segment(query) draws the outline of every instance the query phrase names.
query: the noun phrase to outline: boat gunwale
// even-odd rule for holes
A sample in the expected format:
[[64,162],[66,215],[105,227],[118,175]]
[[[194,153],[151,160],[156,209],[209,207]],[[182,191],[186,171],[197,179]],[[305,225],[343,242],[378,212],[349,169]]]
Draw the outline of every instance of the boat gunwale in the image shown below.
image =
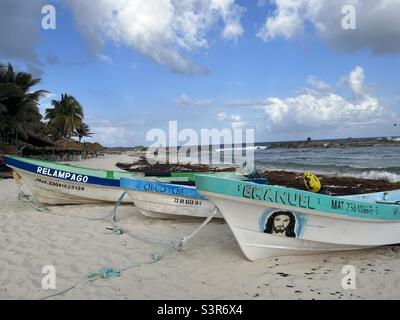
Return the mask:
[[[120,177],[120,187],[124,189],[142,192],[146,192],[151,193],[165,195],[171,195],[177,197],[187,197],[205,200],[208,198],[201,194],[200,194],[195,186],[191,186],[176,184],[169,183],[160,181],[156,181],[135,179],[127,177]],[[150,184],[155,187],[157,186],[161,186],[165,187],[165,192],[162,192],[150,190],[145,190],[145,184]],[[185,190],[189,190],[189,194],[178,194],[172,192],[171,188],[179,188]]]
[[[120,178],[113,178],[107,177],[107,173],[110,172],[120,174],[128,175],[132,175],[132,173],[127,171],[112,170],[100,169],[91,168],[79,166],[72,164],[62,163],[45,160],[40,160],[31,158],[9,155],[5,155],[5,161],[8,158],[25,163],[32,164],[40,167],[42,163],[42,166],[49,165],[48,168],[55,170],[60,170],[73,172],[75,168],[78,172],[80,170],[84,171],[87,170],[94,173],[101,173],[105,176],[93,175],[105,179],[110,179],[115,180]],[[60,167],[60,169],[55,169],[50,166]],[[71,168],[73,170],[67,170]],[[81,171],[79,174],[83,174]],[[73,173],[79,173],[75,172]]]
[[[400,205],[392,204],[386,204],[355,200],[340,197],[314,193],[296,189],[273,185],[260,185],[247,181],[242,181],[204,175],[196,175],[196,187],[199,192],[204,194],[209,197],[214,196],[218,198],[227,198],[231,200],[251,203],[264,204],[265,206],[283,208],[308,214],[317,214],[333,218],[362,221],[368,221],[375,222],[379,221],[386,222],[390,221],[395,222],[400,222]],[[330,200],[331,204],[333,200],[361,205],[375,206],[377,213],[375,216],[365,214],[349,212],[345,210],[341,210],[333,213],[332,209],[328,210],[322,210],[322,208],[309,209],[289,204],[277,203],[263,199],[249,198],[243,197],[242,192],[238,192],[238,187],[227,190],[228,186],[241,186],[260,187],[265,193],[267,188],[276,192],[296,193],[302,196],[317,198],[325,202],[325,206]],[[221,182],[225,183],[221,187]],[[321,202],[318,204],[322,207]],[[236,192],[231,191],[236,189]]]

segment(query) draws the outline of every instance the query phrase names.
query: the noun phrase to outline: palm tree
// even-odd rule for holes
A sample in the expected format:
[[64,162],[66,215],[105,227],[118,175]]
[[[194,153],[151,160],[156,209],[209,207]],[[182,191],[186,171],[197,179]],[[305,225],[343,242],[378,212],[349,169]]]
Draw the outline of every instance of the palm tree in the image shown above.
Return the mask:
[[[0,131],[3,132],[6,126],[5,117],[5,113],[7,112],[7,108],[5,104],[6,100],[6,97],[0,92]],[[6,68],[5,65],[1,64],[0,65],[0,79],[2,78],[4,73],[5,73]],[[0,83],[0,89],[2,88]]]
[[52,100],[52,104],[53,108],[46,109],[45,119],[49,120],[48,122],[48,126],[53,129],[53,136],[61,138],[70,138],[78,128],[82,126],[84,116],[83,109],[79,102],[72,96],[65,94],[61,94],[61,100]]
[[75,134],[77,137],[78,135],[79,141],[80,143],[83,137],[88,137],[92,136],[93,133],[90,131],[90,127],[87,124],[83,123],[76,129]]
[[31,74],[24,72],[15,72],[12,65],[8,63],[8,66],[0,65],[0,112],[2,115],[0,123],[2,134],[7,138],[10,134],[17,137],[18,133],[26,139],[28,132],[39,125],[42,117],[38,109],[39,101],[48,92],[44,90],[32,91],[31,88],[39,83],[41,79],[33,79]]

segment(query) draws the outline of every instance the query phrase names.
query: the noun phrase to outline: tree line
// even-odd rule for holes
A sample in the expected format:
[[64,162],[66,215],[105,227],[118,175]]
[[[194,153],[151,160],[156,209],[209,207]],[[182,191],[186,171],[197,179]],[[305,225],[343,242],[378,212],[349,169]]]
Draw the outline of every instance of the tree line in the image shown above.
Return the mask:
[[34,79],[31,74],[27,72],[15,71],[12,64],[5,65],[0,63],[0,140],[7,143],[14,144],[19,140],[26,140],[30,134],[42,137],[46,137],[53,141],[74,137],[78,137],[80,142],[83,137],[88,137],[92,135],[89,127],[84,121],[84,113],[82,105],[71,95],[66,94],[62,94],[60,99],[51,101],[52,108],[46,108],[44,118],[39,111],[40,100],[46,97],[49,92],[43,89],[34,91],[32,88],[39,84],[42,79]]

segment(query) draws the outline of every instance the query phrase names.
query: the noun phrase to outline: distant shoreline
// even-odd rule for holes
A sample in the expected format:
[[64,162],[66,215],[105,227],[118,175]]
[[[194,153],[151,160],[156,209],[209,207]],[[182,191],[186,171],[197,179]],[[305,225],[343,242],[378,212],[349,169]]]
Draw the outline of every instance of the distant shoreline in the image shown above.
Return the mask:
[[[253,144],[256,151],[258,147],[266,149],[275,149],[292,148],[296,149],[309,148],[319,148],[323,149],[328,148],[340,148],[363,147],[373,147],[379,145],[396,146],[400,146],[400,138],[396,137],[391,138],[385,137],[374,137],[370,138],[358,138],[336,139],[301,140],[295,141],[269,142],[257,142]],[[111,153],[133,151],[139,151],[146,152],[149,148],[142,145],[141,146],[127,147],[106,147],[105,152]],[[217,149],[224,149],[224,145],[215,145],[203,146],[200,145],[196,146],[184,146],[187,148],[196,148],[200,151],[207,148],[211,151]],[[163,147],[170,151],[177,150],[183,146]],[[246,147],[243,145],[235,145],[234,147],[237,148]],[[232,148],[232,145],[228,145],[229,148]]]

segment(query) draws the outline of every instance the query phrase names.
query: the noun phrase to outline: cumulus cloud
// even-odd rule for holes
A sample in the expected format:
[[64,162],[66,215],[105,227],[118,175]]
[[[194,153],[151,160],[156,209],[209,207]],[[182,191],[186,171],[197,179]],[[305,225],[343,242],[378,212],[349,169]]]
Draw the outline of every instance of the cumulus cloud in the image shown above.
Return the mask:
[[[272,15],[267,17],[263,25],[260,29],[257,35],[265,41],[280,37],[288,39],[294,38],[300,35],[308,24],[312,25],[319,36],[331,46],[344,51],[354,51],[362,49],[370,49],[374,54],[395,53],[400,52],[400,21],[397,16],[400,11],[400,1],[392,0],[341,0],[331,1],[309,0],[273,0],[276,8]],[[356,30],[345,30],[342,26],[342,19],[346,16],[342,12],[342,8],[347,5],[351,5],[355,8],[356,18]]]
[[229,40],[236,39],[243,33],[240,19],[244,9],[237,5],[234,0],[189,0],[185,1],[163,0],[97,0],[95,7],[91,1],[73,0],[63,0],[64,4],[73,11],[76,23],[79,29],[88,41],[93,51],[99,54],[104,43],[108,41],[125,45],[139,52],[158,64],[166,65],[173,71],[179,73],[206,73],[206,69],[184,57],[183,53],[189,53],[196,49],[208,47],[208,42],[205,35],[222,20],[223,26],[221,37]]
[[261,38],[266,41],[270,40],[278,36],[282,36],[289,39],[301,32],[304,26],[304,19],[301,15],[300,10],[303,4],[302,1],[290,0],[276,0],[276,4],[277,8],[273,16],[267,18],[264,25],[258,33],[257,35]]
[[107,146],[130,146],[134,145],[136,137],[134,132],[122,126],[98,126],[94,127],[91,127],[92,131],[96,133],[90,138],[85,140],[98,142],[101,144]]
[[271,97],[265,100],[264,106],[256,106],[266,114],[268,121],[268,125],[270,130],[282,128],[297,127],[299,130],[335,127],[356,126],[377,123],[385,121],[390,117],[376,97],[371,94],[369,89],[365,85],[365,77],[363,69],[358,66],[346,76],[342,78],[341,83],[351,91],[352,97],[348,99],[341,95],[335,92],[327,85],[313,77],[310,83],[316,85],[305,90],[305,92],[293,97],[285,98]]

